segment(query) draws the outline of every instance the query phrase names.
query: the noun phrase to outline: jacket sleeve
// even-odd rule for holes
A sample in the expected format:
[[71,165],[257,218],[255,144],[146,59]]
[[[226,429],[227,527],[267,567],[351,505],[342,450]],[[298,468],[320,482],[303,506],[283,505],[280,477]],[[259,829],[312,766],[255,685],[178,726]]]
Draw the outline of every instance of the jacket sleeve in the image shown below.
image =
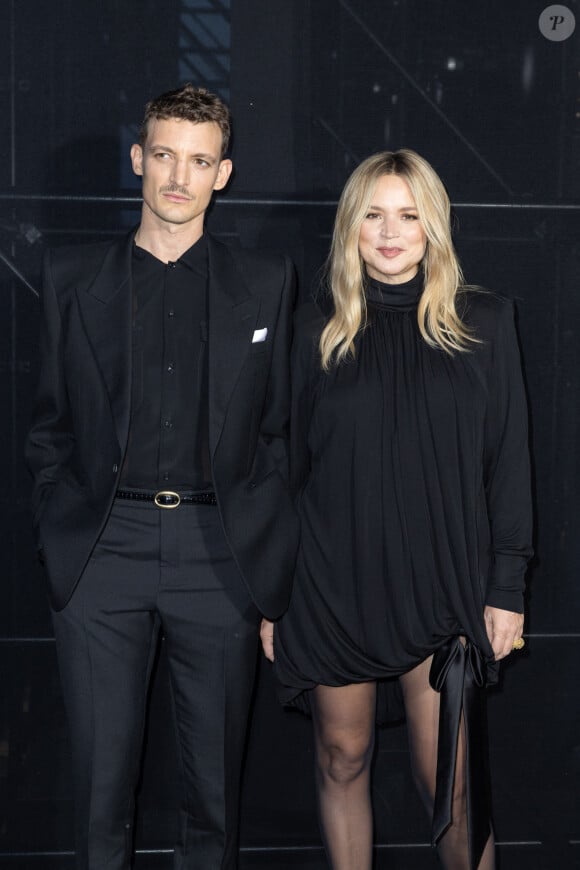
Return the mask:
[[512,303],[504,302],[500,305],[497,332],[493,341],[491,374],[485,432],[484,457],[484,477],[491,536],[492,562],[485,604],[495,607],[516,612],[523,612],[523,596],[527,563],[532,554],[532,512],[528,434],[528,412]]
[[288,450],[290,394],[290,350],[292,335],[292,317],[296,295],[296,284],[294,268],[290,260],[284,256],[283,263],[283,278],[280,302],[273,341],[271,366],[264,408],[260,425],[260,436],[268,445],[271,452],[275,455],[279,469],[286,479],[288,475]]
[[307,303],[299,308],[295,316],[295,329],[291,361],[291,397],[290,481],[292,494],[296,498],[306,483],[310,469],[309,431],[316,383],[321,374],[320,354],[318,348],[319,339],[323,324],[322,314],[314,303]]
[[32,500],[34,527],[38,526],[38,519],[48,495],[61,476],[62,470],[74,448],[75,441],[72,429],[64,370],[63,325],[52,275],[51,254],[47,252],[44,262],[40,335],[40,372],[31,430],[28,437],[25,451],[27,463],[34,479]]

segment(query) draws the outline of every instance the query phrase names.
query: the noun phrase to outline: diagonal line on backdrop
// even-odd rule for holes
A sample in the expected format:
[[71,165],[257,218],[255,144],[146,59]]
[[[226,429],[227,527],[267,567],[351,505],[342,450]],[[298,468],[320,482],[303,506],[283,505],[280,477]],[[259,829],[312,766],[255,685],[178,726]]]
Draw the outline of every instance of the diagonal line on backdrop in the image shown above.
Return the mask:
[[15,264],[0,250],[0,259],[17,278],[38,298],[40,294],[29,282],[23,274],[19,270]]
[[444,113],[389,50],[345,0],[337,0],[338,4],[351,16],[369,38],[382,52],[405,79],[421,96],[441,119],[455,134],[467,148],[486,169],[490,174],[510,196],[515,193],[473,144],[467,138],[448,116]]
[[335,129],[323,118],[318,118],[317,121],[322,128],[328,133],[331,138],[335,140],[356,165],[360,162],[361,158],[357,156],[347,144],[339,135]]
[[0,259],[17,278],[35,295],[38,300],[40,294],[24,276],[18,267],[0,250]]

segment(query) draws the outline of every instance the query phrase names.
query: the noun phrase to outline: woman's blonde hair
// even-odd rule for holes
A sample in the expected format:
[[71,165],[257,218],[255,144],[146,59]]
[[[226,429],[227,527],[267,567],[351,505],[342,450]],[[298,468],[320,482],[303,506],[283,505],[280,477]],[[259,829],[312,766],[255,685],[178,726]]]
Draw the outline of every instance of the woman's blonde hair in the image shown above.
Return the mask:
[[442,181],[428,162],[412,150],[402,149],[395,152],[380,152],[364,160],[348,179],[339,201],[326,273],[334,304],[334,313],[321,334],[320,349],[323,369],[328,370],[332,362],[338,362],[354,352],[354,338],[366,321],[365,285],[368,279],[364,262],[359,252],[359,238],[361,226],[367,214],[376,185],[383,175],[396,175],[402,177],[410,187],[427,240],[422,266],[424,277],[424,288],[418,307],[418,323],[422,336],[430,346],[439,347],[449,353],[466,350],[469,341],[475,341],[457,313],[455,302],[457,291],[463,284],[463,276],[451,238],[450,215],[450,201]]

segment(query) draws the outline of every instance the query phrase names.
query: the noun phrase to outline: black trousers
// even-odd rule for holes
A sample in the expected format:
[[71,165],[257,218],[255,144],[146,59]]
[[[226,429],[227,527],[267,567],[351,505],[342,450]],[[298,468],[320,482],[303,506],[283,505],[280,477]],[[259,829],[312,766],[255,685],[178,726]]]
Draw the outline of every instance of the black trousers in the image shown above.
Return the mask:
[[183,788],[178,839],[175,848],[174,870],[232,870],[236,867],[240,774],[257,653],[259,614],[250,598],[227,546],[216,506],[183,505],[172,511],[151,505],[117,500],[101,537],[66,609],[53,613],[58,657],[71,736],[75,790],[77,870],[127,870],[130,866],[135,791],[139,772],[149,678],[160,629],[165,639]]

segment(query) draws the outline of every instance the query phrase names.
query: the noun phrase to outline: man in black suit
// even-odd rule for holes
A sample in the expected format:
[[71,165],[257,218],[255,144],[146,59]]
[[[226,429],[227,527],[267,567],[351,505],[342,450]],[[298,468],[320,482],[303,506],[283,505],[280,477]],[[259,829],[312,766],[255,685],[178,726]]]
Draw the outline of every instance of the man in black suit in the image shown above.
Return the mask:
[[230,131],[229,111],[217,96],[188,85],[148,102],[139,142],[130,150],[134,172],[142,177],[143,203],[139,228],[119,241],[60,250],[47,255],[44,279],[40,385],[27,454],[34,477],[34,521],[48,576],[57,651],[71,733],[76,806],[77,867],[81,870],[126,870],[131,864],[134,794],[138,776],[149,676],[160,631],[165,641],[183,787],[175,870],[213,870],[236,867],[240,768],[254,674],[260,618],[280,616],[288,603],[298,527],[287,489],[288,359],[294,287],[291,265],[284,259],[231,250],[204,232],[204,217],[214,191],[226,187],[233,166],[226,156]]

